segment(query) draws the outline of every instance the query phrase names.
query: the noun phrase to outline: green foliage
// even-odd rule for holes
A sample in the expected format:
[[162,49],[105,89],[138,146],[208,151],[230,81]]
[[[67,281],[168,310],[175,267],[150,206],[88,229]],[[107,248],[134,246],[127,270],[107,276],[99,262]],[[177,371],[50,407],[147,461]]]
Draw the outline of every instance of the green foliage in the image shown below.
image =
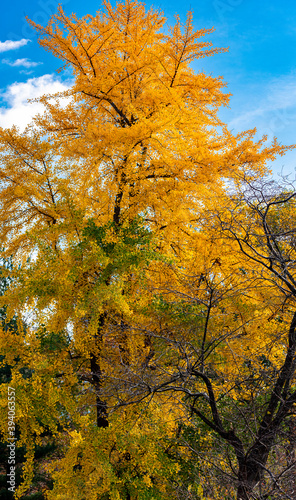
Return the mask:
[[43,353],[52,353],[60,351],[68,347],[70,341],[67,334],[63,331],[59,332],[47,332],[45,327],[38,330],[38,333],[36,337],[40,339],[40,351]]
[[[180,324],[184,326],[191,324],[197,326],[199,325],[202,326],[206,313],[206,308],[199,304],[189,302],[185,300],[174,301],[170,301],[166,299],[161,295],[154,297],[151,305],[150,305],[156,314],[164,320],[170,321],[173,324]],[[148,313],[148,307],[147,310]]]
[[83,240],[74,248],[75,254],[83,258],[85,253],[90,250],[90,245],[93,241],[96,246],[91,248],[96,253],[99,260],[105,260],[106,265],[98,278],[102,283],[118,274],[127,274],[141,265],[147,264],[149,260],[155,258],[152,248],[153,235],[148,229],[144,227],[142,217],[137,217],[129,223],[126,223],[118,227],[114,222],[110,222],[103,226],[98,226],[93,219],[89,219],[83,230]]
[[22,496],[20,500],[44,500],[45,497],[44,496],[42,492],[36,492],[31,494]]

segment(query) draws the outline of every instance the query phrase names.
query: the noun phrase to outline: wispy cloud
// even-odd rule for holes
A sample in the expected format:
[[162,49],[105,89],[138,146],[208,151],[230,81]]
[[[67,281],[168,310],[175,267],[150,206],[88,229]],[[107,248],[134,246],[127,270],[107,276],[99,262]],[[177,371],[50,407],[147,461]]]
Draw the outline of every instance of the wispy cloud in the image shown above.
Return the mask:
[[[292,72],[291,74],[285,75],[265,81],[259,80],[255,83],[251,83],[249,87],[247,82],[244,89],[240,91],[230,103],[231,109],[225,111],[229,128],[236,133],[257,127],[257,139],[267,134],[269,144],[275,136],[280,143],[288,145],[296,144],[296,73]],[[290,150],[283,158],[279,158],[274,161],[271,166],[274,172],[281,171],[282,167],[285,173],[293,172],[296,166],[296,150]],[[245,96],[249,96],[248,100]]]
[[8,59],[2,59],[1,63],[6,64],[12,67],[21,67],[30,68],[35,67],[44,63],[40,62],[36,62],[28,60],[30,59],[25,58],[20,58],[22,59],[17,59],[14,61],[12,61]]
[[19,41],[7,40],[3,42],[0,42],[0,53],[5,52],[10,50],[14,50],[26,45],[31,40],[27,39],[24,38],[20,40]]
[[252,103],[242,103],[240,110],[228,125],[237,131],[257,126],[258,132],[270,135],[277,135],[286,128],[290,130],[291,126],[295,131],[296,121],[296,74],[282,76],[274,79],[268,82],[264,85],[260,81],[261,92]]
[[47,74],[40,77],[32,78],[29,79],[25,82],[19,83],[14,83],[7,88],[0,96],[4,106],[0,107],[0,126],[5,128],[14,125],[18,126],[20,129],[24,129],[30,122],[35,115],[43,112],[44,108],[43,105],[37,102],[29,103],[28,100],[37,98],[45,94],[51,94],[67,90],[69,86],[67,82],[63,82],[56,76],[51,74]]

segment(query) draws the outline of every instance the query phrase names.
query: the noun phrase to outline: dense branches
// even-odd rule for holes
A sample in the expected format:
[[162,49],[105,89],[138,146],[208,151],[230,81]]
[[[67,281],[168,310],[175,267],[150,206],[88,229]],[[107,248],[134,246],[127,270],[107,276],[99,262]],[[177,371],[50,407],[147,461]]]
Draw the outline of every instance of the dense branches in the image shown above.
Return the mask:
[[[40,35],[40,44],[74,72],[74,84],[67,92],[39,99],[46,109],[22,134],[15,128],[0,131],[0,233],[5,255],[13,255],[16,265],[8,273],[12,283],[2,299],[9,317],[28,315],[28,326],[16,335],[2,328],[0,342],[6,362],[13,362],[12,379],[18,398],[17,420],[20,430],[20,443],[27,447],[28,459],[19,496],[31,483],[34,443],[40,442],[45,428],[56,435],[64,454],[59,466],[50,465],[56,485],[47,498],[68,498],[70,486],[73,500],[105,498],[153,498],[173,498],[178,460],[167,451],[175,449],[174,435],[182,439],[184,427],[201,421],[230,453],[227,472],[238,483],[239,497],[247,499],[267,468],[269,453],[294,404],[295,338],[294,312],[295,278],[294,190],[276,193],[257,182],[266,173],[267,163],[290,148],[255,140],[254,129],[234,136],[218,118],[219,107],[229,103],[222,79],[192,71],[191,61],[221,52],[204,39],[212,30],[194,30],[191,14],[164,32],[165,18],[155,10],[145,11],[144,5],[128,1],[115,7],[105,1],[102,12],[80,19],[64,14],[61,6],[45,28],[31,22]],[[31,372],[30,381],[19,376],[19,358]],[[7,406],[2,403],[2,428],[5,432]],[[237,189],[233,197],[228,190],[233,183]]]

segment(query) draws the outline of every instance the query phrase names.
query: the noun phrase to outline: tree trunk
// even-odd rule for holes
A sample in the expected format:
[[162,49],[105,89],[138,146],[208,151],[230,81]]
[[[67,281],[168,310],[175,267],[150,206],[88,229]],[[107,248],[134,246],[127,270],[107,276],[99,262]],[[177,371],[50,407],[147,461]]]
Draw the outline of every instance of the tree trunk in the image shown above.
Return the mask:
[[101,388],[101,375],[102,375],[100,366],[99,361],[98,355],[92,354],[91,357],[91,368],[93,385],[95,389],[96,399],[96,415],[97,427],[104,428],[108,427],[107,412],[107,406],[106,402],[102,400],[100,396]]
[[92,382],[95,389],[96,399],[96,420],[98,428],[104,428],[108,427],[107,410],[107,406],[106,402],[101,399],[102,373],[100,363],[100,352],[102,340],[102,329],[105,322],[106,317],[105,313],[100,316],[96,337],[95,335],[95,342],[96,346],[95,352],[91,353],[91,359],[90,359],[92,378]]
[[249,500],[253,499],[252,492],[255,486],[259,483],[262,478],[263,474],[263,469],[260,463],[246,457],[244,461],[240,464],[238,477],[239,481],[237,492],[237,500]]

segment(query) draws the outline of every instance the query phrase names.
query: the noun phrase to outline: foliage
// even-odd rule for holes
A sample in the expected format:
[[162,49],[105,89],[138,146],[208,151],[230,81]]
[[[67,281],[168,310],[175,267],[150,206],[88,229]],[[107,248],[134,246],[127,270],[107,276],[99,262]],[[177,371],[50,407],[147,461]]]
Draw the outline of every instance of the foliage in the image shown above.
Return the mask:
[[[8,318],[0,332],[0,345],[17,398],[16,415],[20,444],[26,451],[22,482],[15,496],[22,499],[30,487],[34,474],[34,458],[45,434],[53,437],[58,451],[43,465],[55,481],[46,498],[75,499],[221,498],[225,493],[233,499],[233,484],[238,485],[238,498],[247,499],[262,481],[277,439],[294,407],[294,324],[291,320],[294,304],[294,190],[290,187],[275,194],[270,186],[260,186],[269,162],[291,148],[255,139],[255,129],[234,136],[218,118],[219,107],[229,104],[223,79],[192,71],[191,61],[223,51],[203,40],[212,30],[194,30],[190,12],[184,25],[177,16],[175,25],[164,29],[164,15],[137,2],[125,2],[113,7],[107,1],[96,15],[78,19],[73,15],[67,17],[61,6],[45,28],[30,21],[40,35],[40,44],[74,72],[74,84],[65,93],[39,98],[45,109],[22,134],[16,127],[0,130],[1,157],[0,230],[5,256],[14,255],[15,266],[4,271],[9,284],[0,302]],[[7,433],[7,379],[1,386],[1,433]],[[205,467],[213,469],[210,487],[205,479]],[[272,428],[272,438],[268,442],[266,428]],[[8,325],[17,324],[18,334],[12,329]]]

